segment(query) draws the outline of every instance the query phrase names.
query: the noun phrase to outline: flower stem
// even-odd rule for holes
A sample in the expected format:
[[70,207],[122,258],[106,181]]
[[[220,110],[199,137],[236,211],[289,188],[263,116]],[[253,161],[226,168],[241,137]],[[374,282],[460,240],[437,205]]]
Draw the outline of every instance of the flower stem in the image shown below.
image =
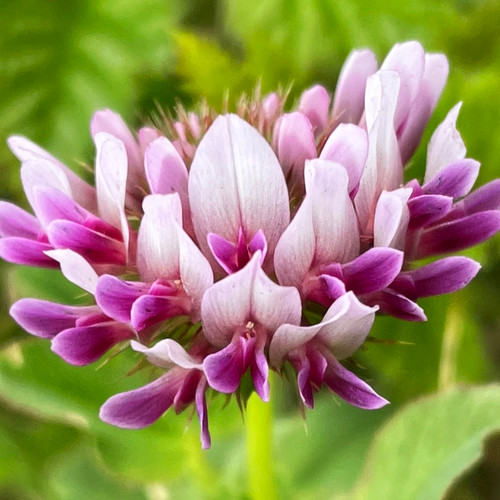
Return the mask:
[[250,397],[247,403],[246,428],[247,462],[248,477],[250,498],[253,500],[272,500],[277,499],[276,484],[275,486],[272,453],[272,404],[263,402],[257,394],[253,393]]

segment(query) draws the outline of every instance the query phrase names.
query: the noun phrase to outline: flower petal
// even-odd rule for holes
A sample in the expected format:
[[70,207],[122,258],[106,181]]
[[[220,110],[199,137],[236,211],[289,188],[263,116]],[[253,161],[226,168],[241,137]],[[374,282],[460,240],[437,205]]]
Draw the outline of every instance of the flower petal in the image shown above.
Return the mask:
[[305,115],[309,120],[315,132],[323,130],[328,126],[329,116],[330,96],[325,88],[320,85],[316,85],[302,92],[299,104],[299,111]]
[[140,388],[113,396],[104,403],[100,410],[99,416],[103,421],[118,427],[133,429],[139,429],[150,425],[160,418],[173,404],[175,396],[180,387],[183,379],[184,371],[171,370],[171,371],[149,384]]
[[45,252],[49,257],[60,263],[61,271],[65,278],[91,294],[95,294],[96,290],[98,277],[97,274],[89,263],[80,255],[68,249],[58,249]]
[[356,190],[366,163],[368,152],[368,137],[366,131],[360,127],[352,124],[340,124],[329,137],[324,146],[319,157],[320,159],[327,160],[341,164],[347,170],[349,179],[348,186],[348,192],[352,194]]
[[96,306],[81,307],[65,305],[42,300],[26,298],[18,301],[11,306],[9,313],[21,327],[28,332],[39,337],[46,338],[52,338],[60,332],[69,328],[74,327],[77,320],[82,317],[99,311]]
[[15,205],[5,201],[0,201],[0,237],[19,237],[31,239],[36,239],[41,231],[41,227],[37,218]]
[[277,241],[289,222],[289,205],[287,188],[281,167],[268,143],[253,127],[235,115],[224,115],[218,117],[200,142],[191,166],[189,178],[189,197],[194,227],[200,247],[205,255],[211,255],[205,238],[210,233],[215,233],[232,242],[237,243],[239,230],[243,229],[246,241],[250,241],[258,231],[262,230],[268,243],[268,260],[271,261]]
[[409,225],[410,229],[417,229],[445,217],[451,210],[453,203],[453,198],[448,196],[436,195],[423,195],[410,199],[408,202],[408,207],[410,214],[410,221]]
[[179,315],[186,314],[183,304],[178,303],[174,297],[151,295],[141,295],[133,304],[130,312],[131,324],[136,331],[141,331],[154,325]]
[[435,177],[441,169],[451,164],[464,159],[466,153],[466,149],[463,141],[459,133],[456,128],[456,123],[462,103],[460,102],[453,108],[450,111],[443,122],[436,129],[430,140],[427,153],[427,161],[424,182],[428,183]]
[[333,107],[333,119],[345,123],[359,123],[364,110],[364,100],[367,78],[377,71],[378,64],[375,55],[369,50],[361,50],[359,51],[353,51],[346,60],[340,73],[335,93]]
[[18,237],[0,238],[0,257],[6,261],[12,263],[23,265],[50,268],[58,268],[60,264],[45,255],[45,252],[53,249],[53,246],[47,243],[40,242],[29,239]]
[[387,314],[406,321],[427,321],[427,318],[422,308],[417,304],[404,295],[389,288],[367,295],[363,296],[363,301],[367,304],[375,305],[379,306],[380,313]]
[[152,347],[148,348],[136,341],[132,340],[131,342],[131,346],[135,351],[143,353],[147,357],[148,361],[157,366],[167,369],[174,365],[178,366],[185,369],[202,369],[202,365],[194,360],[186,351],[182,346],[172,339],[165,339],[160,341]]
[[328,365],[324,377],[325,384],[334,392],[350,404],[365,409],[377,409],[389,404],[387,400],[380,396],[367,384],[354,375],[354,374],[342,366],[335,358],[331,357],[328,361]]
[[112,347],[120,342],[130,339],[134,337],[134,333],[127,325],[115,322],[110,322],[72,328],[63,331],[53,338],[51,349],[68,363],[78,366],[83,366],[98,360]]
[[389,247],[399,249],[404,249],[407,226],[410,218],[410,214],[407,203],[412,192],[411,188],[401,188],[390,192],[384,191],[381,194],[377,203],[374,220],[374,247]]
[[344,275],[344,281],[348,290],[352,290],[358,295],[370,293],[384,288],[390,284],[400,272],[403,262],[404,256],[403,252],[391,248],[377,247],[369,250],[362,254],[356,259],[342,266],[342,270]]
[[439,170],[435,177],[425,184],[422,188],[425,194],[437,194],[449,196],[453,198],[459,198],[467,195],[472,188],[478,176],[480,165],[477,161],[469,159],[465,159],[446,166]]

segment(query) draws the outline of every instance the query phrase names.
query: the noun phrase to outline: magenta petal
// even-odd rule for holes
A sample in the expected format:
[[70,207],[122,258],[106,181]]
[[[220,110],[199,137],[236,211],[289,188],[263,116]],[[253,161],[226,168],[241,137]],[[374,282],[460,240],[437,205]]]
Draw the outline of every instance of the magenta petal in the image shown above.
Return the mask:
[[99,278],[95,294],[95,298],[97,303],[104,313],[114,320],[121,322],[131,322],[130,312],[134,301],[149,291],[149,286],[143,283],[135,282],[123,281],[116,277],[111,275],[104,275]]
[[246,369],[245,360],[245,341],[242,337],[238,337],[222,350],[210,355],[206,357],[203,363],[203,368],[207,378],[208,384],[214,389],[223,393],[231,393],[235,392]]
[[494,210],[477,213],[461,219],[436,226],[425,231],[421,235],[417,251],[415,257],[417,259],[429,256],[458,251],[473,246],[486,240],[492,236],[500,230],[500,211]]
[[103,421],[118,427],[133,429],[139,429],[150,425],[160,418],[172,405],[176,394],[183,377],[179,377],[179,373],[176,369],[171,371],[149,384],[137,389],[115,395],[106,401],[101,408],[99,416]]
[[119,342],[133,338],[134,334],[128,326],[120,323],[112,322],[107,323],[102,323],[91,326],[71,328],[60,333],[52,340],[52,351],[69,363],[79,366],[83,366],[91,363],[97,360],[107,352],[112,347]]
[[40,223],[38,222],[37,218],[13,204],[5,201],[0,201],[0,237],[21,237],[31,239],[36,239],[41,229]]
[[326,292],[329,298],[334,301],[346,293],[345,283],[340,279],[336,277],[324,274],[319,277],[324,283],[326,287]]
[[39,337],[46,338],[52,338],[60,332],[69,328],[74,327],[77,320],[83,316],[97,312],[98,308],[93,306],[85,307],[74,307],[42,300],[26,298],[20,300],[13,304],[10,310],[10,314],[21,327],[30,333]]
[[210,232],[207,236],[208,245],[213,255],[221,267],[229,274],[236,272],[238,268],[236,261],[236,256],[237,250],[235,244],[218,235]]
[[410,199],[408,202],[408,206],[410,213],[410,221],[409,225],[410,229],[417,229],[440,219],[444,217],[451,209],[453,202],[453,198],[441,195],[423,195]]
[[310,371],[310,364],[306,356],[303,356],[300,361],[300,367],[297,374],[297,382],[299,393],[304,405],[308,408],[313,409],[314,405],[313,391],[309,377]]
[[208,423],[208,419],[206,399],[205,393],[207,388],[207,383],[205,378],[202,378],[198,384],[196,391],[195,398],[195,403],[198,416],[200,422],[201,432],[200,437],[203,449],[209,449],[211,445],[211,439],[209,431]]
[[417,304],[404,295],[389,288],[366,296],[364,296],[363,300],[366,304],[379,306],[380,313],[386,314],[401,319],[408,321],[426,321],[427,318],[422,308]]
[[380,290],[388,286],[400,272],[403,263],[404,253],[395,249],[379,247],[380,248],[373,248],[364,253],[354,260],[342,266],[342,268],[347,289],[354,291],[358,295],[370,293]]
[[439,194],[449,196],[453,198],[458,198],[468,194],[475,182],[479,173],[479,169],[480,165],[477,161],[469,159],[466,159],[453,163],[441,169],[434,178],[423,186],[423,192],[426,194]]
[[442,259],[422,267],[409,272],[413,279],[416,291],[418,297],[424,297],[450,293],[458,290],[466,286],[477,274],[481,266],[476,262],[469,258],[458,256],[454,256],[448,258]]
[[51,223],[48,228],[49,241],[57,248],[68,248],[83,256],[88,261],[94,264],[115,264],[124,265],[126,262],[126,256],[123,242],[113,239],[71,221],[56,220]]
[[262,345],[256,345],[252,361],[251,362],[251,373],[254,384],[255,390],[262,400],[266,402],[269,401],[270,386],[268,380],[268,365],[266,357],[264,353],[264,344]]
[[350,404],[365,409],[377,409],[389,404],[387,400],[380,396],[367,384],[354,375],[354,374],[345,368],[334,358],[330,357],[328,361],[328,365],[324,377],[325,384],[334,392]]
[[183,309],[176,303],[176,299],[172,297],[149,295],[140,296],[133,304],[131,311],[131,323],[134,328],[139,331],[183,313]]
[[53,259],[47,256],[44,252],[54,249],[52,245],[20,237],[10,237],[0,239],[0,257],[5,260],[12,263],[31,266],[50,268],[59,268],[59,263]]
[[491,182],[482,186],[467,196],[461,203],[462,204],[466,214],[468,215],[489,210],[496,210],[500,209],[500,179],[496,179]]

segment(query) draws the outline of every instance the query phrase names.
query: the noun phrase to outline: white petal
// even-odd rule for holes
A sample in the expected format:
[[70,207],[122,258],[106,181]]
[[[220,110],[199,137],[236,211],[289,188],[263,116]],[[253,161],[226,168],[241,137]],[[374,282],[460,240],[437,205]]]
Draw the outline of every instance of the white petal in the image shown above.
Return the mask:
[[70,281],[91,294],[95,294],[98,278],[97,274],[92,267],[82,256],[71,250],[67,249],[57,249],[55,250],[46,251],[45,254],[52,258],[60,263],[62,274]]
[[450,110],[444,121],[438,126],[431,138],[428,149],[427,156],[427,162],[424,182],[426,183],[433,179],[441,169],[452,163],[456,162],[465,158],[466,150],[465,145],[456,127],[456,123],[462,103],[460,102]]
[[127,154],[123,143],[111,135],[104,132],[99,132],[94,137],[97,151],[96,156],[95,174],[99,213],[103,220],[122,230],[125,248],[128,248],[129,240],[129,230],[124,208],[125,203],[127,176]]
[[208,233],[214,233],[234,243],[238,241],[238,231],[241,226],[248,242],[260,228],[264,232],[268,245],[268,257],[272,255],[277,242],[289,221],[289,204],[286,183],[279,163],[270,146],[256,130],[236,115],[224,115],[217,118],[199,144],[190,170],[189,181],[189,198],[194,227],[199,244],[206,255],[211,255],[206,240]]
[[152,347],[148,348],[136,341],[131,340],[131,346],[135,351],[143,353],[151,363],[162,368],[168,369],[175,365],[187,369],[201,369],[201,364],[196,362],[185,350],[180,344],[171,339],[163,339]]
[[412,192],[412,188],[401,188],[391,192],[383,191],[381,194],[376,207],[374,225],[374,246],[383,247],[389,247],[404,250],[406,231],[410,216],[407,204],[409,198]]

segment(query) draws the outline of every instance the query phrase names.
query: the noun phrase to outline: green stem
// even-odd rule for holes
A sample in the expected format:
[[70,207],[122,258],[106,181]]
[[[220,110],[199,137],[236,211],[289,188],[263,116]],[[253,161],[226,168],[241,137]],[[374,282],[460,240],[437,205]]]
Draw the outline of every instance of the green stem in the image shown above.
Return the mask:
[[274,477],[272,454],[272,404],[263,402],[257,394],[253,393],[250,397],[247,403],[246,424],[247,464],[250,499],[255,500],[273,500],[277,499],[277,495]]

